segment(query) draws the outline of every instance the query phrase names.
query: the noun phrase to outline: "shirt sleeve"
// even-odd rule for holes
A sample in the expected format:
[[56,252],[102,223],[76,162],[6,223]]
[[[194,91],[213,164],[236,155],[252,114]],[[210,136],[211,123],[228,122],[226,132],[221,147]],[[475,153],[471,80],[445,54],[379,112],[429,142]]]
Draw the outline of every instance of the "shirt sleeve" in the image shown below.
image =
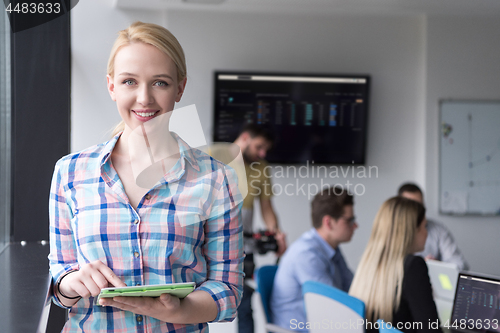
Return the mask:
[[416,256],[410,256],[405,263],[404,279],[403,286],[403,293],[402,297],[407,300],[410,310],[413,322],[418,323],[422,323],[422,330],[418,330],[419,333],[428,332],[442,332],[441,328],[435,329],[430,329],[428,323],[438,321],[438,315],[435,303],[434,303],[431,284],[429,279],[427,266],[423,258]]
[[439,237],[438,239],[440,258],[436,258],[444,262],[448,262],[456,264],[460,270],[467,270],[469,267],[458,247],[454,240],[453,236],[451,235],[450,231],[443,226],[439,226]]
[[[77,261],[77,252],[70,223],[73,216],[72,211],[67,201],[64,189],[64,178],[61,171],[61,161],[59,161],[55,167],[50,190],[49,203],[49,228],[50,252],[48,256],[53,287],[57,282],[66,272],[79,269]],[[52,299],[55,304],[63,308],[67,308],[53,295]]]
[[243,234],[241,213],[242,197],[238,190],[237,177],[233,169],[226,166],[224,171],[222,184],[212,205],[213,207],[209,218],[205,224],[205,242],[202,249],[207,262],[207,280],[196,290],[204,290],[210,294],[218,306],[218,314],[214,322],[223,321],[232,321],[236,316],[236,310],[239,305],[243,291],[243,262],[244,258],[243,247]]

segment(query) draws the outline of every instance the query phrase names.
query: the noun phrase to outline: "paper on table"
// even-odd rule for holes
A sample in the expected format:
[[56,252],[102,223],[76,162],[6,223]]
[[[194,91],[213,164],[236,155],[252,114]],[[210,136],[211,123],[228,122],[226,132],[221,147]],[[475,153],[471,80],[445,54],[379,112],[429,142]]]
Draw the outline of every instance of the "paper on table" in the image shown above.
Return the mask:
[[453,290],[453,286],[448,276],[449,275],[443,274],[439,274],[439,280],[443,289],[448,290]]

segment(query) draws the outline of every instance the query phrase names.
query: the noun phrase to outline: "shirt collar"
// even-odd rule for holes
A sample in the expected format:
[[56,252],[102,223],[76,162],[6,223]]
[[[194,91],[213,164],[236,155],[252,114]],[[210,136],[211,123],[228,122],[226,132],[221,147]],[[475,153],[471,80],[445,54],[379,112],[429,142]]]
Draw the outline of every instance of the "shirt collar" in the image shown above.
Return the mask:
[[337,251],[334,249],[320,236],[315,228],[312,228],[311,231],[312,237],[316,239],[318,243],[323,250],[326,255],[329,259],[333,259]]
[[[193,153],[193,149],[178,135],[174,132],[171,132],[172,135],[176,140],[178,144],[182,167],[185,168],[184,160],[187,160],[190,165],[197,171],[199,172],[200,168],[195,157]],[[111,153],[115,146],[119,138],[123,132],[121,132],[116,135],[110,140],[104,144],[104,147],[101,152],[99,160],[101,161],[100,164],[101,168],[109,160]]]
[[174,132],[171,132],[173,137],[176,139],[178,144],[179,148],[180,155],[182,159],[180,160],[187,160],[192,167],[197,171],[199,172],[200,168],[196,159],[193,153],[193,148],[190,147],[179,135]]
[[100,165],[101,167],[108,162],[109,159],[111,155],[111,153],[115,146],[117,142],[119,137],[121,136],[122,132],[117,133],[112,139],[105,143],[104,142],[104,147],[101,151],[99,161],[100,159]]

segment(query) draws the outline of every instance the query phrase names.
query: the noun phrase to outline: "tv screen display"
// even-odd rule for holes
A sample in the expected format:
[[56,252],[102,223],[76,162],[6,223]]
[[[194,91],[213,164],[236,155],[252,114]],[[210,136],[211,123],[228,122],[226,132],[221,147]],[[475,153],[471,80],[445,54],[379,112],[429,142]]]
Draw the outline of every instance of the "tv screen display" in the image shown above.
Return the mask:
[[265,159],[270,163],[291,164],[311,162],[326,164],[364,164],[366,143],[370,77],[366,75],[310,75],[298,74],[227,72],[215,71],[214,121],[213,142],[233,142],[238,136],[242,128],[250,122],[268,128],[275,135],[275,142]]

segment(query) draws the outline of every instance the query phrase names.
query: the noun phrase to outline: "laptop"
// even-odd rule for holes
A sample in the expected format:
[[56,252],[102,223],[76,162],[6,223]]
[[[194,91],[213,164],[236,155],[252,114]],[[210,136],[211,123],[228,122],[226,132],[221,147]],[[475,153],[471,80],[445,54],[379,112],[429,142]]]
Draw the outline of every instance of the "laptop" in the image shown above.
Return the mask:
[[457,264],[443,262],[434,260],[427,260],[428,271],[433,290],[434,298],[440,321],[442,323],[450,320],[452,312],[453,304],[459,271]]
[[500,277],[491,276],[468,272],[459,272],[451,319],[449,323],[444,323],[444,327],[449,326],[451,332],[456,333],[500,332]]

